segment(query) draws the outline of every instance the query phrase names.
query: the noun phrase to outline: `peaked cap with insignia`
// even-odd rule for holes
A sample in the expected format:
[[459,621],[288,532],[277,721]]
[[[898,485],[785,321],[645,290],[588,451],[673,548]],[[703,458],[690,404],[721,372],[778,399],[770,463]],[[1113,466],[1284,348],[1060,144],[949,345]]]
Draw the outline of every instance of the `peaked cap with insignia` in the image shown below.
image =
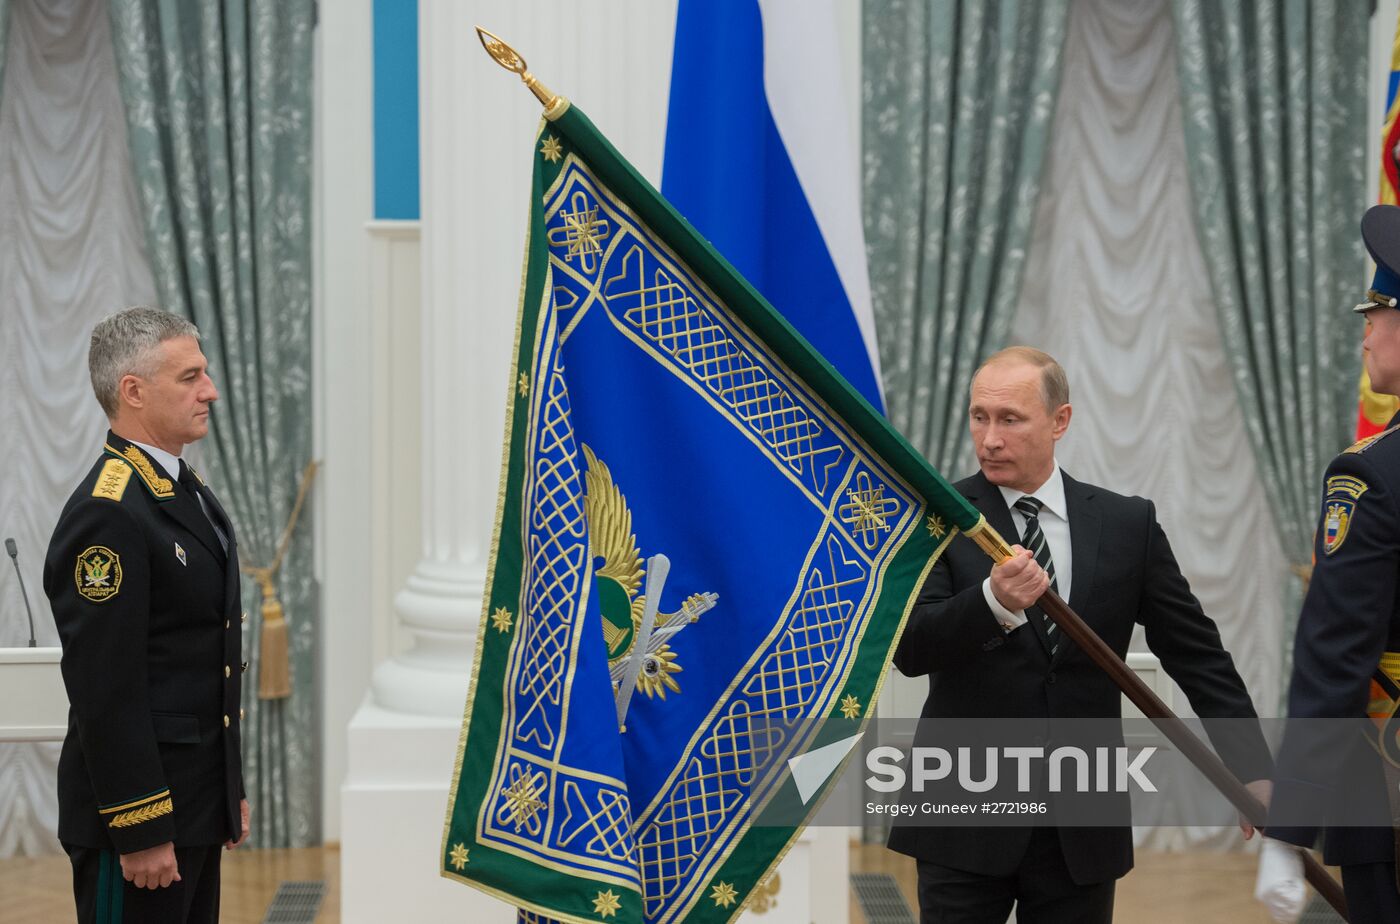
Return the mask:
[[1365,301],[1355,306],[1354,311],[1363,313],[1380,308],[1400,308],[1400,206],[1390,205],[1377,205],[1370,208],[1363,217],[1361,224],[1363,240],[1368,251],[1376,263],[1376,271]]

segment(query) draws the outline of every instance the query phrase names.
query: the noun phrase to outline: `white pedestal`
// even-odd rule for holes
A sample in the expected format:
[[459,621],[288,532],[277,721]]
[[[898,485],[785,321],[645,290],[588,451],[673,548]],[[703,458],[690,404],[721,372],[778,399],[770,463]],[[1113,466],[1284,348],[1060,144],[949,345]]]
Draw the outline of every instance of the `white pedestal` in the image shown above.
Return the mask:
[[342,790],[341,920],[346,924],[382,924],[386,922],[454,921],[487,924],[512,924],[516,919],[516,909],[465,885],[440,877],[438,857],[460,725],[458,720],[393,712],[380,708],[367,698],[348,727],[349,776]]
[[[514,924],[517,909],[470,887],[440,877],[438,857],[460,725],[458,720],[409,715],[380,708],[367,698],[350,723],[348,745],[351,773],[341,791],[343,837],[341,863],[341,920],[346,924],[379,924],[383,922],[460,921],[475,924]],[[756,924],[842,924],[847,921],[849,850],[846,828],[809,828],[791,849],[778,870],[779,887],[764,913],[747,912],[740,920]]]
[[815,827],[806,829],[789,851],[770,882],[776,886],[765,899],[756,897],[740,920],[744,924],[846,924],[849,916],[849,836],[846,828]]

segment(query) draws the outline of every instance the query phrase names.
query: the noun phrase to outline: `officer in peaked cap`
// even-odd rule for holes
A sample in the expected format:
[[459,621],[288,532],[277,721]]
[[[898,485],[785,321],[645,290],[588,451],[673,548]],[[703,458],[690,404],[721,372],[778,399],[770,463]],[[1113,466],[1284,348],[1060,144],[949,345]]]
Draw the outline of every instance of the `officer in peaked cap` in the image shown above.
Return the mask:
[[239,569],[233,527],[213,493],[180,457],[184,447],[207,434],[210,406],[217,398],[193,324],[162,311],[138,306],[113,314],[94,328],[88,357],[93,390],[111,425],[100,455],[63,508],[44,562],[44,585],[62,641],[62,673],[70,702],[69,725],[58,766],[59,838],[71,859],[79,922],[217,922],[219,911],[221,849],[239,846],[248,835],[249,816],[240,767],[240,650]]
[[[1392,795],[1400,771],[1382,760],[1386,740],[1396,741],[1393,728],[1376,735],[1375,728],[1385,729],[1400,702],[1400,435],[1399,416],[1384,431],[1352,445],[1329,463],[1314,540],[1314,570],[1298,623],[1288,703],[1290,721],[1279,756],[1256,893],[1282,921],[1302,909],[1301,861],[1293,847],[1311,848],[1322,830],[1326,863],[1340,866],[1352,923],[1400,921],[1400,893],[1396,878],[1396,834],[1385,822],[1396,817],[1382,792]],[[1377,266],[1372,288],[1354,310],[1365,315],[1364,361],[1374,392],[1400,396],[1400,207],[1383,205],[1371,208],[1362,219],[1362,237]],[[1355,722],[1298,722],[1294,719],[1344,719]],[[1360,817],[1367,802],[1376,809],[1367,819]]]

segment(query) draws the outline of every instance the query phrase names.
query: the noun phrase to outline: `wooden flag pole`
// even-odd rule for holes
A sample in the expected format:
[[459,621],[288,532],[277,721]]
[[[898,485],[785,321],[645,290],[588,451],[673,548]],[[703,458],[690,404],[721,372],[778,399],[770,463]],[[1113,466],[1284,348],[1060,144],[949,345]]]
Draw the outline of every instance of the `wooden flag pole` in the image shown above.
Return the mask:
[[[1081,647],[1114,681],[1122,691],[1207,777],[1254,826],[1261,828],[1266,818],[1266,809],[1216,756],[1087,625],[1055,592],[1048,591],[1037,602],[1069,638]],[[556,117],[567,105],[566,100],[544,87],[529,70],[522,55],[496,35],[478,26],[476,30],[484,49],[500,66],[518,75],[544,108],[546,118]],[[1306,878],[1345,920],[1349,920],[1341,887],[1307,851],[1302,851]],[[1005,541],[983,518],[965,533],[997,563],[1012,557],[1012,551]]]
[[[1238,779],[1209,747],[1187,727],[1125,662],[1067,604],[1054,590],[1048,590],[1036,602],[1062,631],[1108,674],[1118,687],[1257,829],[1262,831],[1267,815],[1267,809]],[[1349,921],[1342,887],[1308,850],[1301,853],[1307,880],[1344,920]],[[984,520],[966,534],[995,562],[1000,563],[1012,557],[1014,553],[999,533]]]

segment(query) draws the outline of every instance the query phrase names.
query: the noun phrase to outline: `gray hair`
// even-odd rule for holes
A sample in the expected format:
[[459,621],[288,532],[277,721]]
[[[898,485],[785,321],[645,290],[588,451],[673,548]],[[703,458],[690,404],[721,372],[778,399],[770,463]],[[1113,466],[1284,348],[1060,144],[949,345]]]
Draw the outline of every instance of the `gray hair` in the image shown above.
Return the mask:
[[1040,369],[1042,374],[1041,385],[1042,396],[1047,408],[1052,414],[1061,406],[1068,403],[1070,399],[1067,375],[1059,363],[1046,352],[1027,346],[1011,346],[992,354],[978,368],[976,372],[994,364],[1012,362],[1019,362]]
[[122,378],[129,374],[149,379],[156,371],[158,346],[166,340],[187,336],[199,339],[198,329],[188,320],[150,306],[133,306],[109,315],[97,324],[92,333],[88,360],[92,387],[97,400],[109,418],[114,417],[118,409],[118,387]]

